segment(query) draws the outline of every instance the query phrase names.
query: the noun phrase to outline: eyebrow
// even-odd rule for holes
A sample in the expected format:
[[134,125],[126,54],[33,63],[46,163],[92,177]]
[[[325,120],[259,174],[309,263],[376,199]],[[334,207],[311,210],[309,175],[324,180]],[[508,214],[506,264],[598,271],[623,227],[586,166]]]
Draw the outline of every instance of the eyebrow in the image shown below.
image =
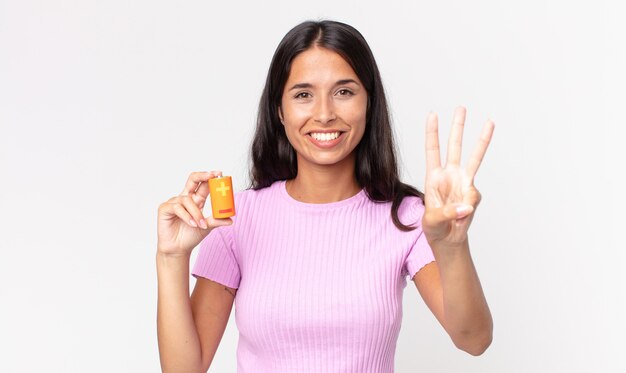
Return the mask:
[[[308,83],[297,83],[290,88],[289,91],[296,89],[308,88],[312,88],[313,86],[312,84]],[[352,79],[341,79],[343,80],[338,80],[335,84],[335,86],[348,84],[349,83],[353,83],[357,85],[359,85],[360,84],[356,81]]]

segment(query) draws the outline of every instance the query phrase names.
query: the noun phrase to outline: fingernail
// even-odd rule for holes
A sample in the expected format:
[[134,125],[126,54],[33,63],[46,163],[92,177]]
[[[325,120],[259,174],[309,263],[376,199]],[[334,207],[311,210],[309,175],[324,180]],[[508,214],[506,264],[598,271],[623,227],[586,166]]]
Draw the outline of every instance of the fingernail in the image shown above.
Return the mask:
[[190,219],[189,222],[189,224],[193,227],[197,228],[198,227],[196,223],[193,219]]
[[456,212],[459,217],[466,215],[471,212],[471,206],[467,205],[460,205],[456,207]]
[[220,226],[230,225],[232,224],[232,220],[230,219],[224,218],[226,219],[215,219],[216,223],[219,223]]
[[208,228],[206,221],[203,218],[202,220],[201,218],[200,223],[201,228],[206,229]]

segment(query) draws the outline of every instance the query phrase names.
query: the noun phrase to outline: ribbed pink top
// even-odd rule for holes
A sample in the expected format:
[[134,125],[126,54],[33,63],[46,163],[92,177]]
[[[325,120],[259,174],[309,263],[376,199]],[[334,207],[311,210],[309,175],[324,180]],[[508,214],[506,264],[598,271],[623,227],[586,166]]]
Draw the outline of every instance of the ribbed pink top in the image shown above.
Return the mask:
[[239,335],[237,355],[239,373],[288,372],[393,372],[395,351],[402,317],[402,294],[408,280],[423,266],[434,260],[433,254],[419,225],[424,208],[420,199],[413,197],[405,198],[398,213],[403,224],[417,222],[418,228],[410,232],[402,232],[393,225],[390,214],[391,203],[375,203],[369,200],[363,190],[351,198],[329,204],[306,204],[293,199],[286,191],[284,181],[280,181],[267,188],[258,191],[248,190],[235,195],[237,215],[233,225],[216,229],[203,240],[192,274],[238,289],[235,299],[235,314]]

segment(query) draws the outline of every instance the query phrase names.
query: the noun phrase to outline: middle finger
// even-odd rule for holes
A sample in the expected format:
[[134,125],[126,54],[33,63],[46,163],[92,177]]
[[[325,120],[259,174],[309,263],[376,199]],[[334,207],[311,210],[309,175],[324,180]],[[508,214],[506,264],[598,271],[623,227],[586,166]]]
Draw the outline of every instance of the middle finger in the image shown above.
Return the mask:
[[466,114],[466,109],[462,106],[458,106],[455,111],[452,128],[450,134],[448,145],[447,155],[446,162],[446,166],[451,165],[460,166],[462,142],[463,133]]

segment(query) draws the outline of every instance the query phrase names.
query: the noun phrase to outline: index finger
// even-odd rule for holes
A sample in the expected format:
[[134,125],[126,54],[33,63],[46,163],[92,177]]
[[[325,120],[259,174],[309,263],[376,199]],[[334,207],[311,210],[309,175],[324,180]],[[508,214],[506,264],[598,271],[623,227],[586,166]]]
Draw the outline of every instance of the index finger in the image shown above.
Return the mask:
[[438,123],[437,114],[433,112],[430,112],[427,119],[426,130],[426,152],[427,174],[430,170],[441,167],[440,158],[440,150],[438,132]]
[[183,190],[180,195],[187,195],[198,192],[205,192],[208,196],[208,188],[202,188],[202,183],[206,183],[209,179],[223,175],[221,171],[212,171],[208,172],[192,172],[189,177]]

